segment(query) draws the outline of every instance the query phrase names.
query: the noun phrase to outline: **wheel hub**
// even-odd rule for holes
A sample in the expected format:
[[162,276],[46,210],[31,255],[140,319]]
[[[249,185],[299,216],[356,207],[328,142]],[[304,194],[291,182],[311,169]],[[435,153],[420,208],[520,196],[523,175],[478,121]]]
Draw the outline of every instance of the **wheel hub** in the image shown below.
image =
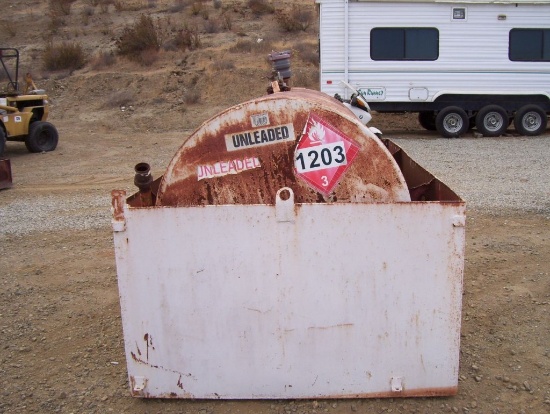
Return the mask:
[[495,113],[490,113],[486,118],[485,124],[487,128],[493,129],[497,129],[501,127],[503,123],[503,121],[499,115]]

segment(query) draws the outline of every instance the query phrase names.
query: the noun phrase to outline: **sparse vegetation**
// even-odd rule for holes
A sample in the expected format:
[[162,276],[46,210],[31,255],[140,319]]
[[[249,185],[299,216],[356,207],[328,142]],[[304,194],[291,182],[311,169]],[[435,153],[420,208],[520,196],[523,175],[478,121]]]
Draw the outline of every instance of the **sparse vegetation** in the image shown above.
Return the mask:
[[220,9],[222,6],[222,1],[220,0],[213,0],[213,5],[215,9]]
[[231,70],[235,68],[235,66],[233,62],[224,58],[220,58],[222,59],[218,59],[214,62],[213,67],[215,70],[220,71]]
[[95,11],[93,7],[88,6],[84,8],[81,13],[81,20],[83,25],[86,26],[89,24],[90,17],[94,15]]
[[317,46],[310,43],[303,42],[296,44],[293,48],[294,51],[293,55],[297,57],[304,62],[312,64],[318,67],[319,63],[319,54]]
[[290,82],[291,86],[302,87],[307,88],[316,89],[318,83],[319,75],[318,70],[300,69],[294,69],[292,75]]
[[309,28],[313,21],[313,16],[310,10],[296,5],[292,5],[294,6],[289,11],[285,10],[281,10],[277,12],[276,17],[279,25],[282,30],[289,32],[305,31]]
[[66,16],[70,15],[72,4],[77,0],[49,0],[49,4],[50,12],[51,15],[61,16],[62,15]]
[[220,24],[218,20],[212,19],[210,19],[204,22],[204,31],[207,33],[213,34],[214,33],[218,33],[220,30]]
[[230,14],[228,13],[222,13],[221,18],[220,16],[221,22],[221,24],[223,29],[228,31],[232,29],[232,19]]
[[259,16],[266,14],[271,14],[275,12],[275,10],[272,5],[267,2],[267,0],[248,0],[247,5],[248,8],[254,15]]
[[177,47],[182,50],[187,50],[185,49],[193,50],[197,49],[201,47],[201,41],[199,32],[196,26],[192,27],[185,25],[184,29],[180,30],[175,37],[174,41]]
[[138,59],[140,63],[144,66],[150,66],[157,61],[159,56],[159,52],[158,49],[146,49],[140,52],[139,59]]
[[170,7],[169,10],[172,13],[177,13],[183,11],[189,4],[189,0],[175,0],[173,6]]
[[185,91],[183,95],[183,101],[187,104],[196,104],[200,102],[200,100],[201,96],[199,91],[198,88],[194,87]]
[[267,52],[271,51],[273,44],[271,39],[258,39],[255,41],[247,39],[239,39],[236,44],[229,48],[230,51],[234,53],[238,53]]
[[102,51],[97,54],[93,59],[91,63],[91,65],[92,69],[96,70],[100,70],[106,67],[112,66],[115,63],[116,59],[113,53],[112,52]]
[[128,90],[121,90],[112,93],[108,96],[106,101],[103,106],[106,108],[113,108],[126,106],[134,101],[135,97],[133,92]]
[[245,39],[239,39],[236,44],[232,46],[229,50],[234,53],[249,53],[251,52],[254,45],[254,44],[251,40]]
[[74,71],[81,68],[85,65],[86,61],[85,55],[81,45],[75,42],[71,43],[63,43],[56,45],[50,42],[46,47],[43,54],[43,58],[44,68],[51,71],[66,70]]
[[141,3],[139,4],[134,4],[127,1],[117,0],[104,0],[107,2],[113,4],[115,9],[117,12],[132,11],[138,11],[144,8],[152,8],[156,7],[156,2],[150,2],[146,4]]
[[198,2],[194,2],[191,6],[191,14],[196,16],[202,13],[203,11],[203,3],[199,1]]
[[59,29],[63,26],[65,25],[65,20],[63,16],[56,15],[54,14],[50,14],[50,20],[48,24],[48,29],[52,35],[58,33]]
[[159,33],[151,17],[142,14],[136,23],[131,26],[126,28],[117,43],[118,50],[119,54],[129,59],[146,65],[150,63],[151,56],[160,49],[161,43]]

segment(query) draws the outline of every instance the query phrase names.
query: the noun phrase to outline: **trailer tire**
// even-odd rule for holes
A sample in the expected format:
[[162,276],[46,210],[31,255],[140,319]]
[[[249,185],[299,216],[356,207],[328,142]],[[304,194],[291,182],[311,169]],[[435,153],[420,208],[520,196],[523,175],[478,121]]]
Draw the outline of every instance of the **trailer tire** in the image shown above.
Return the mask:
[[54,125],[48,122],[37,121],[39,122],[33,122],[29,127],[29,134],[25,140],[25,144],[29,152],[48,152],[56,149],[58,142],[58,132]]
[[463,134],[468,130],[469,123],[469,119],[466,113],[461,107],[451,106],[445,108],[438,113],[435,120],[437,131],[444,137],[451,138],[458,137]]
[[514,117],[514,124],[516,131],[525,136],[534,136],[539,135],[545,131],[547,127],[547,115],[541,108],[536,105],[525,105],[517,111]]
[[435,113],[432,111],[423,111],[418,113],[418,120],[421,126],[425,129],[429,131],[436,131]]
[[505,109],[497,105],[487,105],[480,110],[476,116],[476,127],[479,133],[480,133],[484,136],[495,137],[503,135],[506,131],[509,124],[509,118]]
[[6,142],[6,135],[1,125],[0,127],[0,156],[4,153]]

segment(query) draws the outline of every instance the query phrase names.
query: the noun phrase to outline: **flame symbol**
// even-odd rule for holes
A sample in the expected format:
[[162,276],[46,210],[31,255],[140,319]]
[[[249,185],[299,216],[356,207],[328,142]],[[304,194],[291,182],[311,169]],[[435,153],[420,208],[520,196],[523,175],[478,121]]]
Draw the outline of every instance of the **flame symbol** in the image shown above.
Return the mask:
[[316,121],[312,121],[312,123],[309,132],[309,138],[311,143],[314,144],[320,144],[324,142],[325,138],[325,129],[323,125]]

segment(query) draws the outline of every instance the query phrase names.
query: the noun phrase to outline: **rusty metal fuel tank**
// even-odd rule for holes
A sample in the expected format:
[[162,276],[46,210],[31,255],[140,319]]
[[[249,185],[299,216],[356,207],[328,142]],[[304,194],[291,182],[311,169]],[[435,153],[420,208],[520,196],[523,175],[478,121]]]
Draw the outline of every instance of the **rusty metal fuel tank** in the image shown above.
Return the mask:
[[[294,89],[289,92],[268,95],[230,108],[207,121],[185,141],[173,158],[160,184],[156,206],[181,206],[215,204],[274,204],[274,195],[280,187],[293,187],[296,202],[301,203],[326,201],[341,202],[385,202],[410,201],[407,185],[399,168],[379,139],[360,123],[352,113],[338,101],[322,93],[305,89]],[[338,134],[356,144],[360,149],[344,174],[346,178],[337,184],[333,191],[322,192],[296,174],[294,158],[296,147],[307,126],[325,133],[325,142],[328,128],[336,129]],[[333,165],[343,156],[338,154],[337,144],[329,145],[313,160],[306,156],[305,166],[327,163],[330,156]],[[321,188],[324,181],[320,178]],[[342,143],[344,138],[337,138]]]
[[388,397],[452,395],[457,393],[464,256],[465,202],[389,140],[381,140],[360,123],[340,102],[319,92],[297,89],[261,97],[229,108],[201,125],[179,148],[162,177],[154,180],[146,163],[137,164],[135,182],[140,191],[128,197],[124,191],[112,191],[114,243],[128,374],[132,396],[148,398],[219,398],[230,399]]

